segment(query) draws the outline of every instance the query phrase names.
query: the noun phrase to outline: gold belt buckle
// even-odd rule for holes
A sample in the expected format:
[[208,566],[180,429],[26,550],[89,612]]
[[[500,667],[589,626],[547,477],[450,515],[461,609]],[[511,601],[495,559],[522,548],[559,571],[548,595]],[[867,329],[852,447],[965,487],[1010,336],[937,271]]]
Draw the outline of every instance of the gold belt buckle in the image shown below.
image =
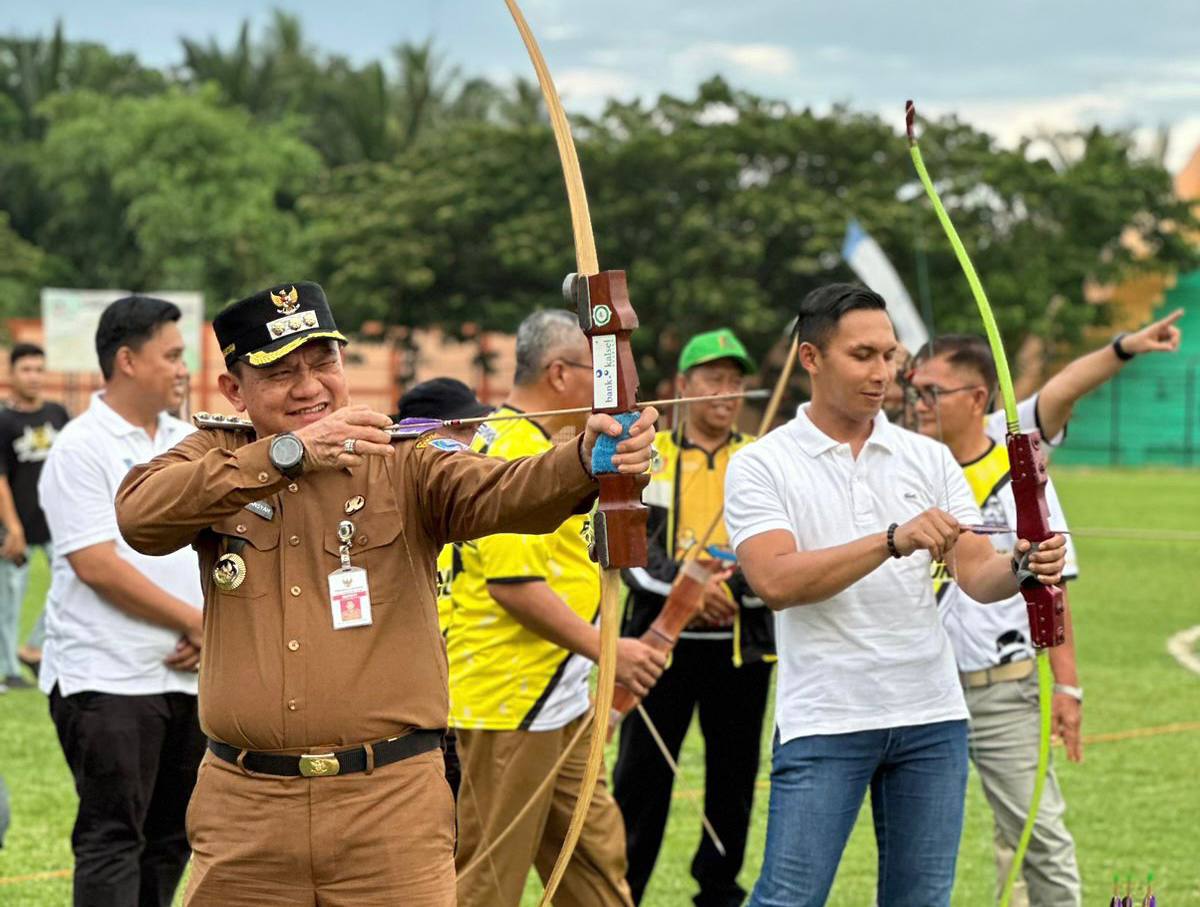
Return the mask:
[[299,769],[302,776],[311,777],[332,776],[340,773],[340,764],[334,754],[331,752],[322,754],[304,754],[299,757]]

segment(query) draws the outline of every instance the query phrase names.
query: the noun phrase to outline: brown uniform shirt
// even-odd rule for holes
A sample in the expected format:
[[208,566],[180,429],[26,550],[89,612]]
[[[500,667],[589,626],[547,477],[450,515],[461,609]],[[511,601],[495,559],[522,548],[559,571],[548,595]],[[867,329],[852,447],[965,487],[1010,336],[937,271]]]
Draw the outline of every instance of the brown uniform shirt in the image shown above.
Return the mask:
[[[596,486],[581,465],[578,440],[539,456],[506,462],[464,451],[450,452],[408,441],[395,445],[393,458],[368,457],[364,466],[351,470],[323,470],[290,481],[269,464],[268,439],[256,440],[249,431],[199,430],[170,451],[130,471],[117,494],[118,527],[132,548],[158,556],[191,544],[199,553],[205,607],[200,679],[200,720],[205,734],[236,747],[260,751],[300,751],[357,744],[393,736],[410,728],[444,728],[448,712],[447,662],[436,614],[436,557],[444,543],[472,539],[497,532],[546,533],[589,505]],[[334,630],[326,577],[340,566],[337,526],[345,518],[356,524],[350,562],[368,571],[373,625]],[[246,577],[237,590],[221,590],[212,579],[215,560],[231,549],[245,559]],[[269,520],[244,507],[261,500],[275,510]],[[366,503],[348,517],[345,504],[360,495]]]

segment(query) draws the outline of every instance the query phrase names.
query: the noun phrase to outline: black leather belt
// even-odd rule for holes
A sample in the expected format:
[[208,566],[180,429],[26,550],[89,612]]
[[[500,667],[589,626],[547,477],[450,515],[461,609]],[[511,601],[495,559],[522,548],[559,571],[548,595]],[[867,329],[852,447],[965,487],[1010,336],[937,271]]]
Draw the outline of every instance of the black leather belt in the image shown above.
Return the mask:
[[[219,758],[253,773],[293,777],[298,776],[319,777],[366,771],[368,766],[368,751],[364,746],[333,752],[284,755],[244,751],[222,742],[210,739],[207,747]],[[417,730],[405,735],[381,741],[371,745],[374,769],[440,748],[445,731],[439,730]]]

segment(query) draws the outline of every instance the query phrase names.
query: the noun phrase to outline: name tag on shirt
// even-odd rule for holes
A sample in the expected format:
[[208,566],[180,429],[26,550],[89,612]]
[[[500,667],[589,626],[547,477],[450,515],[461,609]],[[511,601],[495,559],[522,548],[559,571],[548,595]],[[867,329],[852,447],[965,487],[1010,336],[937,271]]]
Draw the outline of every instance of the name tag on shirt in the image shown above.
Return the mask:
[[328,576],[333,629],[337,630],[372,625],[371,606],[366,569],[351,566],[338,569]]

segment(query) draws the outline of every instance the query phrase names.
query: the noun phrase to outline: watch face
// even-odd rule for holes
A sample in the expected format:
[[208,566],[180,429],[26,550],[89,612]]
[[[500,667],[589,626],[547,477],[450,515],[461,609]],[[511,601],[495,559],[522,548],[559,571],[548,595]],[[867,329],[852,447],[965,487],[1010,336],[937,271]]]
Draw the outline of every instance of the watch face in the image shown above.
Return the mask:
[[284,434],[276,438],[271,446],[270,454],[276,465],[285,468],[289,468],[296,465],[302,460],[304,451],[302,443],[294,436],[290,434]]

